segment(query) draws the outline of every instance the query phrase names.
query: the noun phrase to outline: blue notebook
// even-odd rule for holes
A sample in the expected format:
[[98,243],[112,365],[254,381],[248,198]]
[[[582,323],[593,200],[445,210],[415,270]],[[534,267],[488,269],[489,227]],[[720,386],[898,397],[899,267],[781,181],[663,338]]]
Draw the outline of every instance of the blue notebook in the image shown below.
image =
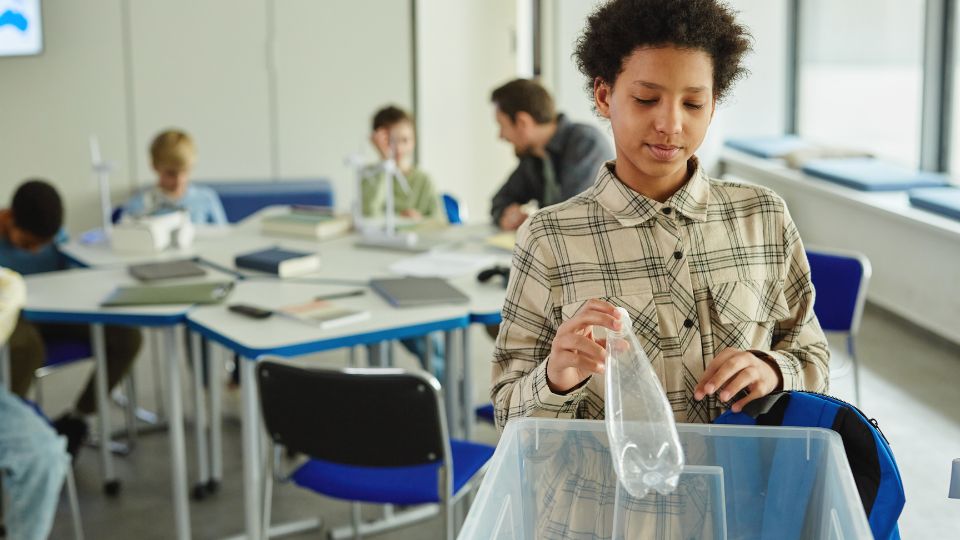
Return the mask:
[[297,251],[276,247],[235,256],[235,266],[239,269],[252,270],[274,274],[280,277],[286,277],[302,275],[317,271],[320,267],[321,260],[319,254]]

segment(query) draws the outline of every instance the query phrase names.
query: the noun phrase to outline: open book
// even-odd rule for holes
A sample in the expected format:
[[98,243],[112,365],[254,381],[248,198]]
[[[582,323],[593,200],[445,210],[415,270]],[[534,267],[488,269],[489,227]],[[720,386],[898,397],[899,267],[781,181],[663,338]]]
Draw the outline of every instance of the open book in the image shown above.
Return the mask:
[[274,313],[325,329],[334,328],[368,319],[370,315],[369,311],[348,308],[338,305],[326,300],[313,300],[305,303],[285,306],[276,309]]

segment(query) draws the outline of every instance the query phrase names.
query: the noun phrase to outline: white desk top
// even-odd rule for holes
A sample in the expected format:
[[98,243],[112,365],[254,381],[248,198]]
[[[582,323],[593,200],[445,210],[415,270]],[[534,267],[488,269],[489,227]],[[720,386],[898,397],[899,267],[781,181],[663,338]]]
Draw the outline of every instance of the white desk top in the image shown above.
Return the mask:
[[[100,302],[110,294],[116,286],[136,284],[137,280],[130,276],[125,268],[114,267],[97,269],[76,269],[32,275],[25,278],[28,294],[23,314],[28,320],[42,322],[63,322],[121,324],[141,326],[155,326],[182,323],[192,305],[168,305],[156,306],[100,307]],[[164,284],[205,280],[222,280],[230,277],[213,271],[201,278],[185,278],[181,280],[164,280]]]
[[[225,305],[195,307],[186,317],[191,328],[249,358],[254,358],[266,354],[292,356],[349,346],[374,343],[386,340],[417,336],[428,332],[461,328],[469,324],[468,306],[446,305],[400,309],[392,307],[376,293],[368,289],[364,295],[333,300],[337,305],[369,311],[371,315],[369,319],[325,330],[312,325],[276,315],[266,319],[254,319],[229,311]],[[265,281],[239,281],[227,303],[244,303],[267,308],[274,308],[308,301],[315,296],[356,289],[353,287],[263,280]]]

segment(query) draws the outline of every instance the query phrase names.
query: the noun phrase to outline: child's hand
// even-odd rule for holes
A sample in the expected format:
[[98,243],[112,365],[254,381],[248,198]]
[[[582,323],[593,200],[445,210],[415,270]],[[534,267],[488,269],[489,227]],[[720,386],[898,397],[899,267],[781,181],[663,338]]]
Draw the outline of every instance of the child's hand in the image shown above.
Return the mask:
[[731,409],[736,413],[740,412],[745,405],[758,398],[768,395],[782,385],[781,375],[776,365],[769,361],[760,358],[750,352],[728,347],[716,355],[707,366],[694,391],[694,397],[698,402],[706,396],[718,392],[720,401],[728,401],[737,395],[742,389],[748,389],[749,393],[732,405]]
[[390,141],[390,133],[388,128],[380,128],[371,133],[371,142],[377,151],[381,159],[386,159],[391,156]]
[[419,220],[423,218],[422,214],[415,209],[409,208],[408,209],[401,211],[400,215],[405,218],[411,218],[409,219]]
[[557,393],[565,393],[579,384],[592,373],[603,373],[606,354],[605,340],[598,340],[593,337],[592,326],[599,326],[618,331],[621,325],[618,313],[614,306],[605,301],[593,299],[586,302],[574,316],[560,325],[553,340],[547,366],[547,378],[550,389]]

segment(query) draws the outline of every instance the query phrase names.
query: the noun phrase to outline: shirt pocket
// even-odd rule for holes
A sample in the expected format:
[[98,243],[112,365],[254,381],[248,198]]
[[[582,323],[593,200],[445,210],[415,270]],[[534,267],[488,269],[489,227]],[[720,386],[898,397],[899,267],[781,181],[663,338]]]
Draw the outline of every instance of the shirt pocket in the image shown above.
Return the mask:
[[742,280],[711,284],[709,314],[715,354],[728,347],[744,350],[768,350],[772,347],[773,331],[778,321],[782,321],[791,318],[790,309],[783,292],[783,281],[769,280]]

